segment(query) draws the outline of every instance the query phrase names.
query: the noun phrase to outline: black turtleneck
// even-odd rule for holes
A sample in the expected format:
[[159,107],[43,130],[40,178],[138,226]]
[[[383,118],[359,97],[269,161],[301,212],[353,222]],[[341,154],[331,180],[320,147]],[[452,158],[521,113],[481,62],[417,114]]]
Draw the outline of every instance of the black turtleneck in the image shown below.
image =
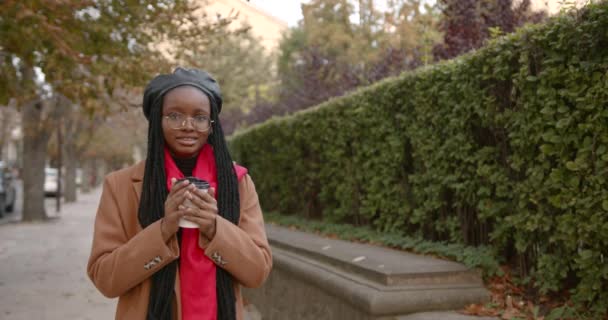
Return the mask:
[[175,163],[179,169],[186,177],[188,176],[192,176],[193,170],[196,165],[197,157],[198,156],[195,156],[191,158],[181,159],[173,157],[173,159]]

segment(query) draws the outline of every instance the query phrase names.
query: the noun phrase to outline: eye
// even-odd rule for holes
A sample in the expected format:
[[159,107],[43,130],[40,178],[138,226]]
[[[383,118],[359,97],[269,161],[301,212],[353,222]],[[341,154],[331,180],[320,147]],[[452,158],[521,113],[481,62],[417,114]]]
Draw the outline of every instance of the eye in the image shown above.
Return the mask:
[[178,113],[172,112],[167,115],[167,117],[171,120],[179,120],[183,119],[183,115]]
[[196,122],[205,122],[209,120],[209,118],[207,116],[203,115],[197,115],[193,117]]

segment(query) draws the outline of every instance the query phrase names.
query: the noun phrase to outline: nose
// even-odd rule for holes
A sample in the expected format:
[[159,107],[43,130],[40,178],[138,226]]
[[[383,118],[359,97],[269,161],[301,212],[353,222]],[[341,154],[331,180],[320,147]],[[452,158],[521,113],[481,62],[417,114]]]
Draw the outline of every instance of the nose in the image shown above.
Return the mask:
[[190,117],[186,117],[186,118],[182,124],[182,129],[191,130],[195,130],[194,125],[193,123],[194,119]]

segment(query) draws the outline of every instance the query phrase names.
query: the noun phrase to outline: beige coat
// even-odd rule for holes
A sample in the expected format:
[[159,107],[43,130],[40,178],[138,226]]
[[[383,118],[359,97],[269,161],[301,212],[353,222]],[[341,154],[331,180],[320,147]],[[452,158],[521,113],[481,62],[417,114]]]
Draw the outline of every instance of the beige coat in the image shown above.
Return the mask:
[[[166,243],[161,238],[160,219],[143,230],[138,221],[137,215],[145,164],[141,162],[133,166],[110,174],[105,179],[101,198],[95,221],[92,247],[87,269],[89,277],[102,294],[110,298],[119,297],[115,318],[130,320],[145,320],[148,306],[152,275],[166,265],[179,257],[179,245],[175,236]],[[259,287],[268,276],[272,266],[271,252],[265,232],[263,219],[255,187],[249,175],[245,175],[239,183],[240,203],[240,221],[238,226],[218,216],[215,237],[210,243],[199,243],[207,256],[233,276],[236,300],[237,320],[243,320],[243,302],[239,286]],[[181,319],[181,307],[179,277],[175,283],[176,302],[174,300],[176,319]]]

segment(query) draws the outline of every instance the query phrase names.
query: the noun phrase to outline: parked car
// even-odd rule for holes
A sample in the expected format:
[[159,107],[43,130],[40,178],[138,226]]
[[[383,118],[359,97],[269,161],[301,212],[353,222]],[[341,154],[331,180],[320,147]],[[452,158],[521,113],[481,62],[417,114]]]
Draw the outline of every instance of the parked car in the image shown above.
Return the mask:
[[45,173],[44,190],[45,196],[50,196],[54,197],[57,196],[58,190],[58,172],[57,168],[55,168],[45,167]]
[[82,179],[83,173],[82,169],[78,168],[76,170],[76,175],[75,180],[77,187],[81,187],[82,185]]
[[13,174],[8,166],[4,162],[0,161],[0,217],[4,216],[5,212],[11,212],[14,210],[16,199],[16,187]]

